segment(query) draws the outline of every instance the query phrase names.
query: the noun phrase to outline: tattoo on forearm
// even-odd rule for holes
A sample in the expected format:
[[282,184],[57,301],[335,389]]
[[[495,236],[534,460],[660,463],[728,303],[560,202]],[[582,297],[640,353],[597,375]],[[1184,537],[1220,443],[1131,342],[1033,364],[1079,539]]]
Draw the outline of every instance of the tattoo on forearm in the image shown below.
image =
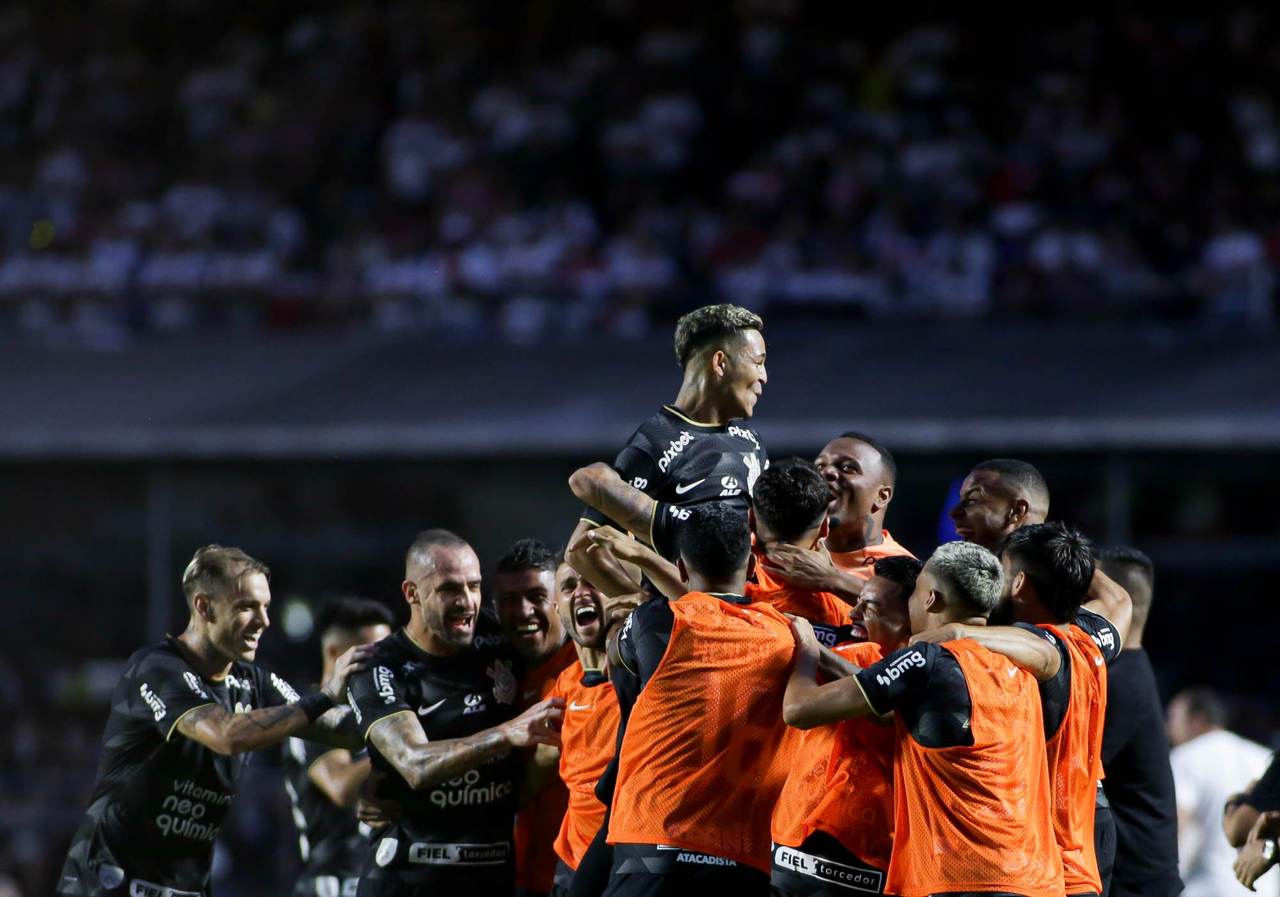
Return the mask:
[[510,750],[506,737],[497,729],[490,729],[462,738],[431,742],[427,740],[416,717],[406,713],[388,718],[374,725],[369,734],[370,742],[401,774],[410,785],[419,788],[457,777],[491,759],[505,755]]

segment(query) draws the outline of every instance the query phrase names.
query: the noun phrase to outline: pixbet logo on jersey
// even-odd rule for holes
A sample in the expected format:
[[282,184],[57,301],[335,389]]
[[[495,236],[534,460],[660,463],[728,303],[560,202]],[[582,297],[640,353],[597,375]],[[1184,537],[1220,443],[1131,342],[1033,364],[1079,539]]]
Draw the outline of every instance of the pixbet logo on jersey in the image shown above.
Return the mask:
[[688,431],[681,431],[678,439],[672,440],[669,444],[668,449],[664,452],[659,460],[658,465],[660,471],[665,473],[673,460],[688,446],[691,444],[693,437]]

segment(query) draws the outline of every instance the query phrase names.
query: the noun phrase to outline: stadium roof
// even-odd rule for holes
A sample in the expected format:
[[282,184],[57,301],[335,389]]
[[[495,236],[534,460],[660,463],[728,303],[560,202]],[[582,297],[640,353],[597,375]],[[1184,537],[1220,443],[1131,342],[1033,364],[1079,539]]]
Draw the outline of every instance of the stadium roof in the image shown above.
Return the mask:
[[[0,459],[86,458],[133,459],[388,457],[555,454],[606,451],[621,444],[638,422],[676,394],[678,371],[666,336],[630,342],[567,339],[519,347],[429,334],[238,336],[141,342],[116,352],[9,344],[0,355]],[[1233,330],[1017,325],[959,324],[768,327],[770,380],[754,421],[770,445],[804,450],[849,427],[872,431],[896,449],[924,451],[984,447],[1053,450],[1136,448],[1280,448],[1280,341]]]

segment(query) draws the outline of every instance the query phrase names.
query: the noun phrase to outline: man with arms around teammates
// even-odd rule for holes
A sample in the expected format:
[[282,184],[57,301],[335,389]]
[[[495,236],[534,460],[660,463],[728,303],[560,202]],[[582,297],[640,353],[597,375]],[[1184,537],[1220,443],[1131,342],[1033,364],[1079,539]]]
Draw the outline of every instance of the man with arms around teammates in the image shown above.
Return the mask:
[[[793,619],[798,656],[786,690],[784,713],[787,722],[804,728],[893,711],[898,736],[894,778],[894,844],[884,891],[906,897],[946,894],[1015,894],[1024,897],[1059,897],[1063,892],[1062,864],[1053,833],[1042,715],[1035,677],[971,639],[911,645],[852,675],[820,686],[815,678],[823,649],[805,622]],[[979,546],[956,542],[941,546],[923,567],[908,605],[913,634],[954,622],[981,626],[1002,597],[1002,573],[999,559]],[[1046,665],[1058,656],[1052,647],[1025,633],[1014,634],[1042,651]]]
[[472,547],[452,532],[436,529],[420,533],[407,551],[402,592],[411,612],[408,624],[376,645],[365,672],[351,679],[348,695],[376,771],[383,773],[379,798],[400,804],[400,816],[379,834],[361,875],[359,897],[446,897],[453,894],[514,894],[513,821],[520,764],[513,751],[556,741],[561,708],[557,701],[544,701],[517,715],[521,661],[505,645],[473,645],[480,604],[480,563]]
[[137,651],[128,661],[115,691],[103,739],[97,782],[86,814],[74,836],[57,891],[65,897],[162,894],[166,897],[207,897],[215,842],[234,794],[246,752],[277,745],[292,734],[340,747],[359,747],[347,707],[336,704],[349,673],[360,668],[363,650],[355,647],[340,657],[322,689],[300,697],[286,681],[254,664],[260,638],[269,625],[269,568],[237,548],[209,545],[196,551],[181,579],[191,617],[183,633]]

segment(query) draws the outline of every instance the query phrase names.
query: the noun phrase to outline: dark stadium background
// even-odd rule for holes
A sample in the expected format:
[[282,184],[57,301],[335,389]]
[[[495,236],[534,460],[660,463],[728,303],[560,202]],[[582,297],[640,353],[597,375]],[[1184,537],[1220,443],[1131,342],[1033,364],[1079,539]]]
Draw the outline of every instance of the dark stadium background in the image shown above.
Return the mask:
[[[1232,697],[1239,731],[1276,744],[1275,584],[1280,573],[1280,367],[1275,276],[1280,259],[1280,70],[1275,21],[1244,9],[1170,19],[1123,7],[1095,18],[951,21],[916,11],[786,0],[704,4],[585,2],[263,5],[117,0],[86,5],[10,3],[0,12],[0,602],[0,896],[47,894],[88,794],[108,694],[125,655],[183,624],[179,574],[194,548],[211,540],[243,547],[273,567],[273,624],[259,657],[302,684],[318,666],[305,611],[332,594],[369,594],[398,609],[401,553],[416,530],[447,525],[474,542],[486,567],[518,536],[563,540],[577,513],[564,481],[579,463],[609,458],[638,422],[676,394],[670,331],[678,314],[709,301],[741,301],[765,315],[770,381],[755,420],[772,456],[809,455],[845,428],[869,431],[897,452],[901,475],[887,525],[922,557],[942,539],[949,492],[974,461],[1011,454],[1039,464],[1053,488],[1052,516],[1076,522],[1102,544],[1134,543],[1156,560],[1158,597],[1146,638],[1166,698],[1186,684],[1210,684]],[[218,894],[285,894],[296,862],[295,838],[273,757],[249,769],[219,853]]]

